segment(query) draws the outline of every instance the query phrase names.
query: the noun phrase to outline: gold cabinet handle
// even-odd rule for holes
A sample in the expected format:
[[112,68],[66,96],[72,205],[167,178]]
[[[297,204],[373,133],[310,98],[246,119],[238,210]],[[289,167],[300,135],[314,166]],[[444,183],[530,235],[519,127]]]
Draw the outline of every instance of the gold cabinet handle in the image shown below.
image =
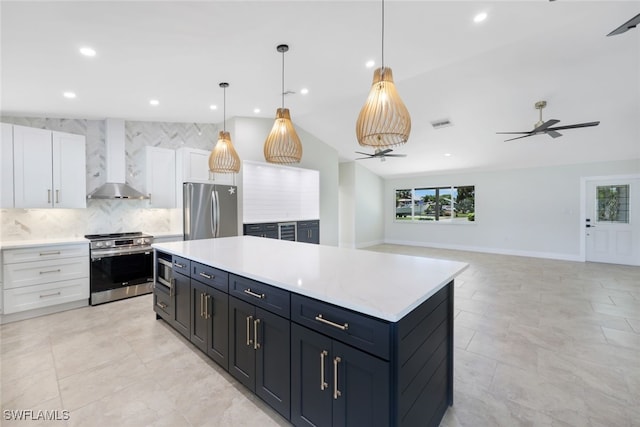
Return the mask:
[[213,276],[211,275],[209,275],[203,272],[200,272],[199,275],[207,279],[212,279]]
[[61,269],[54,269],[56,270],[52,270],[40,271],[39,273],[40,275],[44,274],[53,273],[57,273],[61,272]]
[[333,396],[334,400],[336,400],[341,396],[341,392],[338,388],[338,366],[341,361],[341,357],[335,357],[333,362],[334,366],[334,391]]
[[259,294],[254,292],[249,288],[247,289],[245,289],[244,292],[245,293],[256,298],[263,299],[265,298],[265,294]]
[[319,321],[325,324],[332,326],[341,330],[346,331],[348,328],[348,323],[344,323],[343,325],[338,324],[329,320],[325,319],[324,318],[322,314],[318,314],[315,318],[315,320]]
[[200,296],[200,315],[203,319],[204,317],[204,293],[201,293]]
[[174,266],[178,268],[184,268],[185,266],[185,265],[178,263],[174,262]]
[[247,316],[246,321],[246,344],[247,346],[251,346],[252,345],[252,341],[250,337],[250,324],[253,319],[253,316]]
[[58,189],[56,189],[56,198],[55,203],[59,203],[59,194],[60,190]]
[[209,319],[213,313],[209,313],[209,302],[211,298],[211,297],[208,293],[205,298],[205,319]]
[[254,350],[257,350],[259,347],[260,349],[260,344],[258,340],[258,330],[260,323],[260,319],[258,318],[254,320]]
[[167,308],[167,304],[162,302],[157,302],[156,305],[163,309],[166,309]]
[[171,278],[170,283],[169,292],[170,290],[169,296],[172,297],[174,296],[175,278]]
[[323,350],[320,354],[320,373],[321,379],[320,390],[323,391],[328,387],[325,376],[325,358],[328,354],[327,350]]

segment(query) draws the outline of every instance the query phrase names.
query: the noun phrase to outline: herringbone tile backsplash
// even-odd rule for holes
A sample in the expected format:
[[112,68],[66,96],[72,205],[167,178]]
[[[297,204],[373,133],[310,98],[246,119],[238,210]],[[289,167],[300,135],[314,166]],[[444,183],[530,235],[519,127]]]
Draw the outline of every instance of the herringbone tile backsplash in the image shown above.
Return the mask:
[[[0,240],[11,240],[78,237],[88,234],[112,232],[143,231],[160,233],[165,232],[181,232],[181,211],[177,209],[147,209],[149,201],[131,200],[87,200],[87,209],[1,209]],[[144,149],[146,145],[173,149],[188,147],[210,150],[217,139],[218,126],[211,124],[187,123],[143,122],[125,121],[126,143],[125,153],[127,182],[136,189],[144,188],[145,169]],[[104,121],[98,120],[10,117],[2,117],[0,121],[19,125],[85,135],[87,160],[86,166],[87,180],[87,194],[106,181],[106,169],[105,130]]]

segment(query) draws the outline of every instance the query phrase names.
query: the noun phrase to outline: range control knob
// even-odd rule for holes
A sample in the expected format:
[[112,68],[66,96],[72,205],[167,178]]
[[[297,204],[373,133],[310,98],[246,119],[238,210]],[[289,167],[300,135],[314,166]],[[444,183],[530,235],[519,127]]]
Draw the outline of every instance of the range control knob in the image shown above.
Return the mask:
[[96,245],[96,247],[100,248],[104,246],[104,242],[97,242]]

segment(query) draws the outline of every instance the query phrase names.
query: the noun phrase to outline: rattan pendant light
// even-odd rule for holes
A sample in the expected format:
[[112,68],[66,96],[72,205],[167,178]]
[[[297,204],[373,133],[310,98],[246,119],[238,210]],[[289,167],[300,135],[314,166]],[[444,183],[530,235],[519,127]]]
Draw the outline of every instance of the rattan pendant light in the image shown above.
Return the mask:
[[392,70],[384,65],[384,0],[382,0],[382,59],[381,67],[375,70],[371,89],[367,99],[359,114],[356,125],[356,133],[358,142],[362,146],[378,148],[395,146],[406,143],[409,137],[411,129],[411,117],[405,105],[397,92],[393,79]]
[[230,84],[222,82],[218,85],[223,89],[224,96],[223,107],[223,131],[219,131],[219,138],[209,157],[209,168],[211,172],[218,173],[239,173],[241,164],[240,159],[231,141],[230,133],[226,131],[226,89]]
[[288,45],[277,45],[277,51],[282,53],[282,107],[277,109],[275,122],[264,144],[264,152],[265,160],[270,163],[285,164],[299,163],[302,156],[302,146],[299,138],[291,121],[289,109],[284,108],[284,98],[285,94],[284,83],[284,53],[289,50]]

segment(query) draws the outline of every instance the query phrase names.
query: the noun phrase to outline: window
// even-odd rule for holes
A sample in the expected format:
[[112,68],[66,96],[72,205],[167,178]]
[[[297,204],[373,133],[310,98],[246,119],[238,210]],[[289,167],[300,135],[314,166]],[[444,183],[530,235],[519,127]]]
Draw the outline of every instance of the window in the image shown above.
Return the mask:
[[449,187],[431,187],[396,190],[395,209],[396,213],[395,218],[401,221],[433,221],[466,222],[475,220],[475,186],[451,186]]
[[596,191],[597,197],[597,222],[624,223],[629,223],[629,185],[615,185],[613,186],[598,186]]

